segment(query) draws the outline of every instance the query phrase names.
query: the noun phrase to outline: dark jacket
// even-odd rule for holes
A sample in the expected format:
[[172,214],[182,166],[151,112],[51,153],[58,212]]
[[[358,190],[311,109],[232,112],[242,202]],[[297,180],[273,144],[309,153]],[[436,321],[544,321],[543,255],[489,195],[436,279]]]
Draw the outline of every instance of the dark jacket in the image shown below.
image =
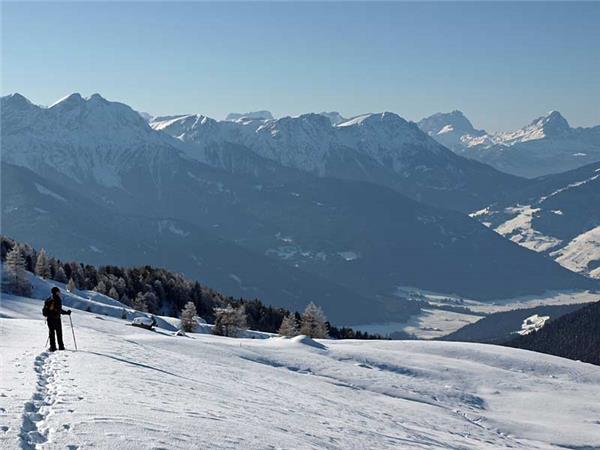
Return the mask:
[[70,313],[62,309],[62,301],[59,295],[53,295],[46,300],[42,311],[44,316],[51,320],[55,320],[60,319],[60,314],[66,315]]

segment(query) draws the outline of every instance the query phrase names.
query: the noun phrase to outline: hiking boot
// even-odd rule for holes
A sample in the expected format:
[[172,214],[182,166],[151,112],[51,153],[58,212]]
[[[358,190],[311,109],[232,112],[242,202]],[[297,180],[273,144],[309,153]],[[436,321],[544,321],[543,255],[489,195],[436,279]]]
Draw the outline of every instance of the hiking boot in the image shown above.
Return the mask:
[[56,348],[50,348],[49,347],[48,352],[55,352],[56,350]]

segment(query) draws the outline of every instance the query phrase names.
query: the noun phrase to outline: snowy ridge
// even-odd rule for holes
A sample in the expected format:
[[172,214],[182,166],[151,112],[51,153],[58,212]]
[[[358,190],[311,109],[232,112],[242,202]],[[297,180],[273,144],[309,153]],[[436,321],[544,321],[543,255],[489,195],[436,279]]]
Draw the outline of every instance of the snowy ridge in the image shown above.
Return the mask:
[[432,137],[458,154],[489,164],[502,171],[526,177],[531,177],[553,173],[557,173],[600,160],[600,127],[586,128],[572,128],[564,117],[557,111],[552,111],[534,120],[529,124],[517,130],[497,133],[488,133],[483,130],[475,130],[461,112],[455,111],[451,113],[438,113],[423,119],[418,123],[420,128]]
[[454,111],[450,113],[438,113],[423,119],[418,123],[419,127],[433,137],[453,133],[455,141],[460,142],[465,147],[472,147],[481,146],[488,147],[495,145],[511,146],[520,143],[555,136],[569,134],[572,129],[564,117],[557,111],[552,111],[534,120],[528,125],[518,130],[491,134],[483,130],[476,130],[462,112]]
[[81,183],[92,181],[106,187],[122,187],[122,173],[137,167],[142,160],[149,161],[164,153],[178,152],[179,142],[152,129],[140,115],[125,104],[108,101],[96,93],[85,99],[78,92],[64,97],[47,108],[35,106],[18,94],[2,97],[2,159],[7,162],[29,168],[40,173],[55,171]]
[[207,153],[210,148],[222,143],[233,143],[247,147],[260,156],[277,162],[289,167],[297,168],[319,174],[325,174],[329,160],[345,150],[353,151],[371,158],[379,164],[388,165],[391,161],[394,171],[401,172],[404,165],[405,157],[416,152],[430,153],[437,158],[446,158],[445,150],[433,141],[426,138],[415,125],[408,122],[393,113],[386,112],[375,114],[366,114],[342,121],[332,120],[328,113],[318,114],[305,114],[295,117],[286,117],[275,120],[239,120],[235,122],[225,121],[220,122],[197,115],[152,121],[151,125],[154,129],[165,131],[183,141],[195,144],[201,151],[192,151],[194,157],[198,157],[209,163]]
[[538,201],[540,203],[544,202],[549,198],[568,190],[574,188],[582,186],[595,180],[600,178],[600,173],[600,169],[595,170],[599,173],[598,173],[590,177],[583,180],[571,183],[566,186],[556,190],[545,196],[540,197]]
[[[73,448],[94,445],[99,448],[250,448],[391,448],[555,449],[567,447],[593,448],[600,445],[595,417],[599,415],[600,371],[598,367],[541,354],[489,345],[442,342],[390,341],[315,341],[301,337],[290,340],[278,338],[262,340],[225,338],[194,333],[180,337],[133,328],[118,318],[97,319],[95,315],[78,310],[72,313],[80,351],[49,354],[39,349],[47,331],[39,315],[40,300],[6,296],[0,308],[0,322],[4,331],[0,345],[6,364],[0,386],[3,415],[0,444],[3,448],[28,447]],[[73,347],[69,334],[65,334],[67,347]]]
[[520,142],[528,142],[526,141],[541,139],[555,135],[565,134],[570,132],[571,128],[565,118],[557,111],[550,111],[549,113],[536,119],[529,125],[516,131],[510,132],[500,133],[494,136],[491,140],[496,144],[509,145],[513,145]]

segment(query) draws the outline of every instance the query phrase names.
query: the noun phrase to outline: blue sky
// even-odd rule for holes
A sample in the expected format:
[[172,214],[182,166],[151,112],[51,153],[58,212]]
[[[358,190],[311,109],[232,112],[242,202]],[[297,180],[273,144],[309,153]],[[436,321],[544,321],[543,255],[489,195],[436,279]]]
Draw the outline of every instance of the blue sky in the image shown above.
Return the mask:
[[437,3],[203,3],[145,2],[123,3],[25,3],[2,3],[2,94],[20,92],[36,103],[49,104],[74,90],[86,96],[95,92],[154,114],[198,112],[222,119],[228,112],[270,109],[276,116],[334,109],[349,117],[363,112],[393,111],[412,121],[438,111],[461,109],[477,127],[495,131],[515,128],[552,109],[560,110],[575,127],[600,123],[600,3],[457,3],[449,2]]

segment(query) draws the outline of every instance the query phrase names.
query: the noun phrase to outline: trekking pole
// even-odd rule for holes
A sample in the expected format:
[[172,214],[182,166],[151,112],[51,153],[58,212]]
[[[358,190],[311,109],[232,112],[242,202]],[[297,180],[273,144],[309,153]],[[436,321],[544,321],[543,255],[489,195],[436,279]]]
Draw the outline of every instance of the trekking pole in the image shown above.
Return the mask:
[[77,351],[77,345],[75,337],[73,325],[70,313],[69,316],[72,332],[75,347],[75,351]]
[[[49,341],[49,336],[48,334],[44,348],[44,350],[47,350]],[[46,321],[47,323],[47,318]]]

